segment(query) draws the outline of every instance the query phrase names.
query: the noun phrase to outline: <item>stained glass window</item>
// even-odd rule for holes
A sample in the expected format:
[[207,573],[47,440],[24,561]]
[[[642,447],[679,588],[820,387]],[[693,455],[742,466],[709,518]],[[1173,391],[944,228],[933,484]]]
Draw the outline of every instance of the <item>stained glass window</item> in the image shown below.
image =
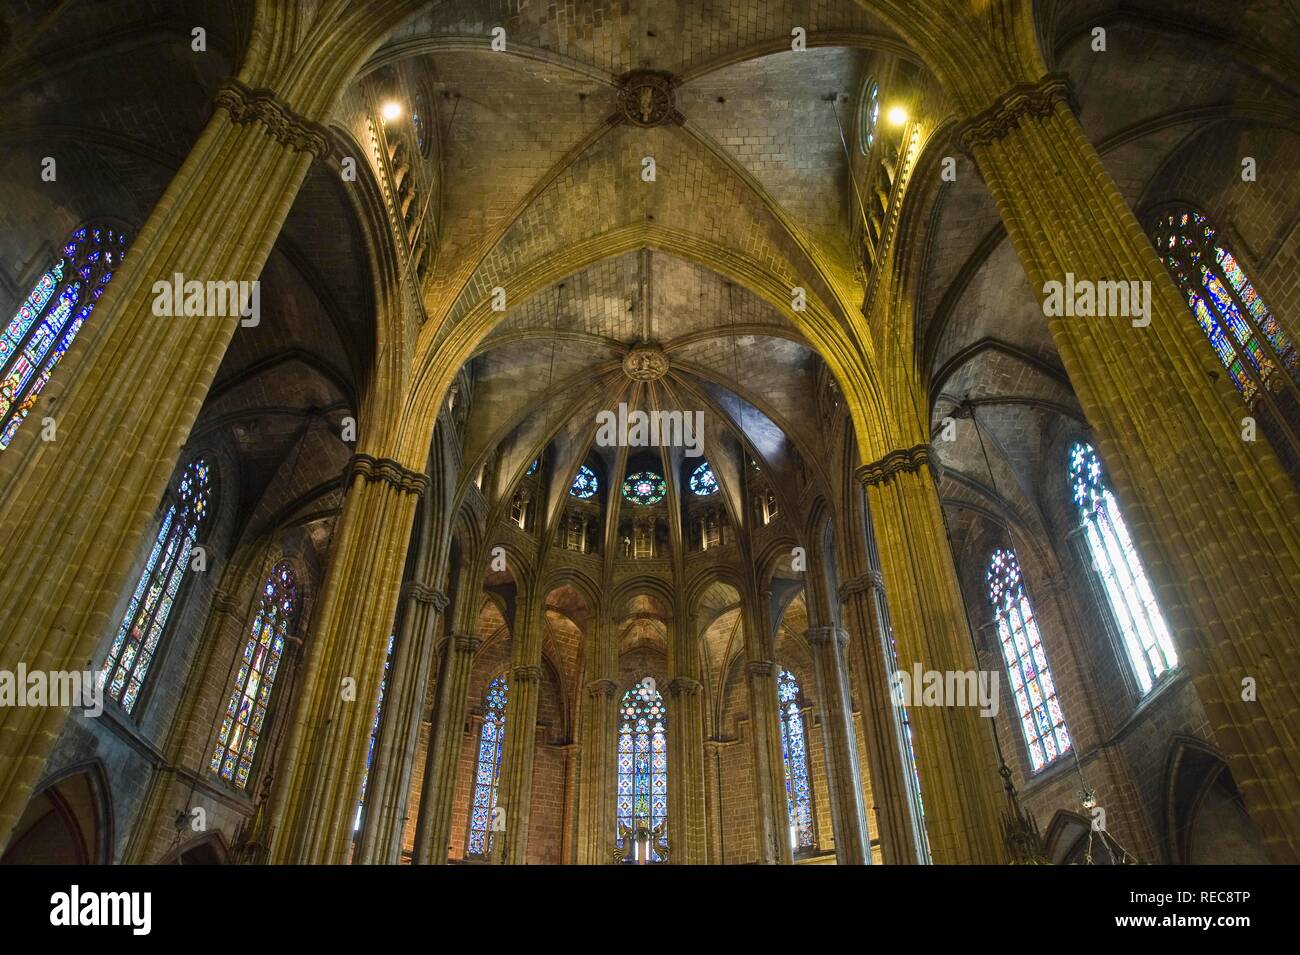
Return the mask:
[[412,111],[412,123],[415,134],[417,146],[422,155],[428,155],[429,142],[426,118],[428,111],[423,93],[418,92],[415,97],[415,107]]
[[239,667],[210,763],[211,770],[240,789],[246,788],[260,738],[265,727],[273,688],[298,611],[298,584],[290,565],[283,561],[275,566],[263,584],[260,601],[242,655],[238,660]]
[[1174,645],[1122,516],[1118,502],[1109,488],[1099,457],[1091,445],[1079,442],[1070,451],[1069,472],[1074,502],[1078,508],[1084,534],[1135,677],[1144,695],[1153,687],[1155,680],[1179,663]]
[[1070,749],[1071,743],[1032,607],[1025,590],[1016,554],[1008,549],[998,549],[992,555],[987,572],[989,599],[994,609],[1000,644],[1015,698],[1022,731],[1029,751],[1032,768],[1035,772],[1050,764]]
[[508,683],[503,675],[492,680],[485,695],[484,704],[485,713],[480,735],[473,798],[470,813],[467,853],[471,855],[486,855],[491,846],[491,832],[492,812],[496,805],[508,693]]
[[103,668],[105,684],[109,697],[118,702],[127,713],[134,711],[190,564],[193,551],[207,518],[210,504],[211,478],[209,466],[203,458],[195,458],[185,469],[177,486],[175,500],[167,510]]
[[792,850],[797,852],[815,846],[815,839],[811,789],[808,772],[807,749],[804,723],[800,703],[800,689],[797,679],[787,670],[781,670],[777,686],[780,715],[789,828]]
[[8,447],[16,431],[33,406],[56,365],[72,343],[119,266],[126,249],[126,236],[108,227],[84,227],[73,232],[56,262],[39,278],[0,337],[0,451]]
[[392,663],[395,634],[389,637],[386,657],[368,746],[365,767],[363,771],[360,796],[353,828],[354,832],[359,830],[362,820],[369,775],[373,765],[375,747],[377,742],[385,695]]
[[880,104],[878,84],[873,80],[869,84],[861,103],[861,110],[859,120],[859,139],[861,152],[865,155],[869,153],[873,145],[880,112]]
[[651,471],[645,471],[629,475],[622,485],[622,493],[625,499],[635,504],[644,505],[652,505],[662,500],[666,493],[667,488],[665,480],[659,475]]
[[[646,678],[625,693],[621,703],[617,761],[616,844],[622,849],[625,832],[631,832],[635,847],[627,856],[630,861],[662,862],[664,857],[660,851],[666,841],[667,795],[667,714],[664,702],[652,679]],[[637,859],[636,854],[644,843],[636,838],[641,828],[649,838],[649,859]]]
[[581,465],[569,491],[570,496],[580,499],[588,499],[595,495],[598,489],[598,483],[595,473],[585,465]]
[[540,458],[536,458],[531,464],[526,472],[526,476],[533,476],[537,471],[540,464]]
[[717,492],[719,488],[718,482],[710,464],[706,461],[698,466],[693,472],[689,480],[689,488],[696,496],[707,496]]
[[1154,241],[1167,266],[1188,301],[1188,305],[1238,389],[1250,401],[1261,385],[1275,391],[1287,380],[1293,385],[1300,385],[1300,352],[1260,297],[1242,267],[1207,219],[1191,209],[1164,215],[1154,232]]

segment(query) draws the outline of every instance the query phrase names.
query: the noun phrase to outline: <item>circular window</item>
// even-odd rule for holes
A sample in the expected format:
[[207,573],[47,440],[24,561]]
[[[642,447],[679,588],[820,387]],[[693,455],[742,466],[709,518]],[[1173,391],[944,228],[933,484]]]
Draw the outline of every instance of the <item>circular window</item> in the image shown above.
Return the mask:
[[874,143],[876,129],[880,111],[880,104],[878,84],[872,80],[862,98],[859,119],[859,139],[861,152],[865,155],[869,153]]
[[598,482],[595,474],[587,466],[583,465],[579,469],[569,491],[570,496],[580,499],[586,499],[595,495],[598,489]]
[[624,482],[622,486],[623,497],[634,504],[645,505],[652,505],[662,500],[666,493],[666,481],[659,475],[650,471],[646,471],[630,475]]
[[689,480],[689,488],[696,496],[707,496],[715,493],[720,489],[715,475],[707,461],[696,467]]

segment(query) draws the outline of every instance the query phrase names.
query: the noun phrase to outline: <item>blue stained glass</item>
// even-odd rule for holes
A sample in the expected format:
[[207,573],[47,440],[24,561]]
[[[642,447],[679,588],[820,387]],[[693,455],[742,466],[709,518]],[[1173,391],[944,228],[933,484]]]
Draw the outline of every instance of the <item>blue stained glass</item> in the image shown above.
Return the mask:
[[[126,238],[111,229],[96,228],[91,242],[85,242],[85,229],[79,229],[64,247],[62,256],[40,277],[0,336],[0,451],[7,448],[18,428],[31,410],[59,361],[90,314],[95,302],[112,276],[110,269],[115,259],[120,260]],[[86,289],[91,290],[88,301],[77,307]]]
[[874,143],[880,111],[880,100],[878,84],[872,80],[861,102],[859,121],[859,140],[861,152],[865,155],[869,153]]
[[707,461],[696,467],[689,480],[689,489],[698,496],[707,496],[717,492],[719,488],[718,482],[710,465]]
[[[667,710],[661,695],[650,678],[645,678],[625,693],[621,701],[618,745],[615,830],[617,847],[623,848],[625,829],[635,834],[644,828],[650,837],[649,863],[662,862],[664,858],[660,851],[667,843]],[[628,852],[628,859],[633,862],[633,852]]]
[[800,688],[797,680],[789,670],[782,670],[779,676],[777,687],[782,737],[782,745],[791,847],[794,852],[815,847],[815,835],[811,788],[809,779],[805,727],[800,706]]
[[202,458],[196,458],[186,467],[178,484],[176,501],[168,508],[102,670],[107,694],[129,714],[134,710],[148,675],[149,668],[190,563],[191,553],[207,513],[210,492],[209,467]]
[[1229,370],[1233,383],[1249,402],[1258,393],[1258,383],[1273,384],[1279,363],[1292,384],[1300,385],[1300,352],[1266,305],[1243,268],[1203,215],[1191,209],[1163,216],[1152,235],[1157,247],[1166,251],[1165,264],[1188,300],[1189,306],[1222,364]]
[[279,666],[285,638],[291,632],[298,610],[298,587],[296,578],[288,562],[282,560],[271,571],[262,588],[262,598],[251,625],[241,659],[251,661],[240,666],[225,712],[235,716],[224,720],[210,762],[210,769],[240,789],[247,787]]
[[1072,447],[1069,458],[1069,479],[1087,544],[1123,642],[1135,678],[1143,694],[1147,693],[1162,674],[1177,666],[1178,658],[1171,636],[1159,608],[1139,557],[1133,545],[1117,501],[1107,483],[1099,456],[1091,445],[1079,442]]
[[533,476],[537,471],[540,464],[540,458],[536,458],[531,464],[526,472],[526,476]]
[[466,850],[468,855],[485,857],[491,849],[491,814],[496,805],[508,693],[508,683],[503,675],[491,680],[484,698],[484,717],[480,736]]
[[657,503],[665,496],[667,488],[665,479],[651,470],[630,475],[622,484],[622,493],[625,499],[632,503],[640,505],[649,505]]
[[990,602],[993,607],[1004,661],[1013,687],[1020,720],[1033,771],[1037,772],[1070,749],[1071,741],[1055,692],[1054,685],[1032,607],[1024,588],[1021,571],[1014,551],[999,548],[992,554],[986,576]]
[[[354,832],[359,830],[362,820],[369,775],[372,769],[375,749],[383,710],[383,706],[393,658],[393,650],[395,642],[395,633],[389,636],[384,666],[367,752],[365,767],[363,771],[360,796],[353,828]],[[268,676],[273,678],[273,672],[268,672]]]
[[595,474],[584,464],[579,470],[569,490],[570,496],[580,499],[588,499],[595,495],[598,489],[598,481]]

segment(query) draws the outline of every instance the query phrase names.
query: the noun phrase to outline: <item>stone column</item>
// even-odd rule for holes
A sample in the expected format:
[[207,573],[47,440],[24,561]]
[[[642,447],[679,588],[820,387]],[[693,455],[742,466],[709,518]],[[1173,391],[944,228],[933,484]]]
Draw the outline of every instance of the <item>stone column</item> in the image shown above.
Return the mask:
[[405,607],[397,640],[381,726],[367,792],[363,833],[356,861],[364,864],[397,864],[400,857],[413,764],[418,743],[439,615],[446,609],[448,599],[441,591],[413,581],[402,588]]
[[[1240,433],[1240,403],[1183,299],[1071,111],[1065,77],[1049,75],[1010,89],[966,123],[960,135],[989,187],[1033,290],[1047,292],[1046,283],[1086,280],[1134,283],[1150,297],[1146,317],[1047,317],[1056,347],[1091,426],[1137,546],[1214,731],[1266,846],[1277,862],[1300,859],[1300,687],[1274,674],[1279,661],[1292,659],[1300,601],[1300,499],[1267,442],[1243,442]],[[1258,700],[1242,701],[1243,679],[1258,679]]]
[[861,779],[845,655],[849,640],[848,632],[834,625],[808,628],[805,635],[812,652],[827,760],[827,772],[837,864],[869,864],[871,860],[869,831],[862,796]]
[[704,864],[707,860],[704,763],[704,722],[702,684],[691,677],[677,676],[670,681],[668,688],[672,702],[669,714],[670,733],[668,747],[670,770],[668,780],[669,811],[669,828],[670,864]]
[[[287,786],[276,812],[271,856],[276,862],[337,864],[346,861],[378,694],[418,500],[429,481],[425,475],[408,470],[395,461],[357,453],[348,466],[347,494],[313,632],[305,637],[306,675],[281,778]],[[354,699],[342,692],[348,679],[354,681]]]
[[750,727],[753,737],[753,766],[759,838],[759,861],[764,864],[792,863],[793,859],[789,838],[789,818],[780,730],[779,705],[776,682],[777,668],[772,660],[748,660],[746,666]]
[[[527,862],[528,833],[537,729],[537,716],[542,672],[539,664],[519,663],[510,670],[509,697],[500,778],[498,804],[505,808],[506,829],[502,862],[521,866]],[[524,641],[516,641],[516,650]]]
[[[867,488],[884,583],[888,591],[898,668],[910,675],[918,663],[922,671],[970,671],[976,668],[965,611],[936,489],[928,467],[928,446],[922,445],[893,452],[857,471]],[[996,794],[999,781],[989,726],[975,706],[919,706],[908,707],[932,860],[941,864],[1003,862]]]
[[[112,283],[42,398],[57,413],[59,441],[41,442],[38,427],[23,427],[0,459],[0,541],[22,541],[22,572],[0,575],[0,669],[83,670],[112,621],[110,617],[184,443],[241,316],[161,317],[154,314],[154,283],[181,273],[186,280],[256,281],[313,158],[327,149],[326,128],[301,116],[268,90],[253,90],[233,79],[217,94],[214,114],[132,245]],[[24,807],[66,717],[66,707],[0,707],[0,844],[4,843]]]
[[917,848],[924,837],[924,823],[912,792],[910,759],[899,713],[890,696],[889,676],[892,664],[885,642],[889,639],[883,611],[883,581],[879,571],[872,572],[847,581],[839,587],[843,618],[850,631],[861,635],[850,647],[849,657],[857,673],[874,806],[865,807],[871,814],[871,823],[881,843],[882,861],[888,865],[907,865],[926,861]]
[[[482,641],[478,637],[462,632],[450,636],[444,643],[427,752],[413,855],[415,864],[443,864],[447,862],[455,791],[456,771],[460,754],[473,658]],[[458,598],[458,605],[468,602],[464,592]]]
[[581,753],[578,861],[582,864],[595,865],[611,864],[613,858],[616,799],[614,781],[618,719],[618,702],[617,685],[613,679],[602,678],[588,682]]

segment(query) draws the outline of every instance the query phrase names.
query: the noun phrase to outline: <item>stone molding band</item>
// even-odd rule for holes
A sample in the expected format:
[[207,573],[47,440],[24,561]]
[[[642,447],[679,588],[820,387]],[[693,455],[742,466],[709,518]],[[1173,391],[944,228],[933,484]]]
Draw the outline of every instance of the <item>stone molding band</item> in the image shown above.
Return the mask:
[[832,626],[809,627],[805,632],[805,638],[811,646],[827,646],[838,645],[841,649],[847,646],[850,638],[848,632],[843,628]]
[[381,481],[404,493],[411,493],[421,497],[431,483],[427,475],[408,469],[395,460],[388,458],[378,458],[362,453],[357,453],[349,460],[345,474],[345,485],[350,487],[353,480],[358,475],[370,482]]
[[668,688],[673,697],[688,696],[695,696],[702,690],[702,683],[690,677],[677,677],[670,681]]
[[859,481],[867,486],[876,486],[884,483],[898,474],[918,472],[922,466],[930,463],[930,449],[928,444],[921,444],[908,449],[899,449],[888,453],[878,461],[861,466],[855,473]]
[[482,643],[481,638],[471,634],[458,634],[451,635],[450,640],[455,650],[462,653],[474,653]]
[[446,594],[436,588],[430,587],[415,581],[411,581],[403,586],[401,594],[404,599],[410,599],[422,604],[432,605],[439,612],[443,612],[450,601]]
[[746,662],[746,671],[750,676],[759,677],[771,677],[775,671],[775,665],[773,661],[765,660],[752,660]]
[[541,667],[537,665],[520,665],[512,668],[511,673],[511,680],[516,683],[535,684],[540,682],[542,671]]
[[974,116],[961,126],[957,134],[962,147],[968,151],[976,147],[986,145],[1003,138],[1020,125],[1023,118],[1049,116],[1062,101],[1073,111],[1078,112],[1068,78],[1065,73],[1050,73],[1036,82],[1016,84],[989,107]]
[[607,700],[612,699],[616,692],[617,688],[617,684],[613,680],[604,678],[594,680],[586,684],[586,688],[590,696],[594,698],[603,696]]
[[213,101],[216,108],[227,110],[233,123],[240,125],[258,123],[278,142],[295,151],[310,152],[316,159],[325,154],[329,144],[329,133],[325,126],[300,116],[270,89],[250,87],[237,79],[231,77],[218,89]]

